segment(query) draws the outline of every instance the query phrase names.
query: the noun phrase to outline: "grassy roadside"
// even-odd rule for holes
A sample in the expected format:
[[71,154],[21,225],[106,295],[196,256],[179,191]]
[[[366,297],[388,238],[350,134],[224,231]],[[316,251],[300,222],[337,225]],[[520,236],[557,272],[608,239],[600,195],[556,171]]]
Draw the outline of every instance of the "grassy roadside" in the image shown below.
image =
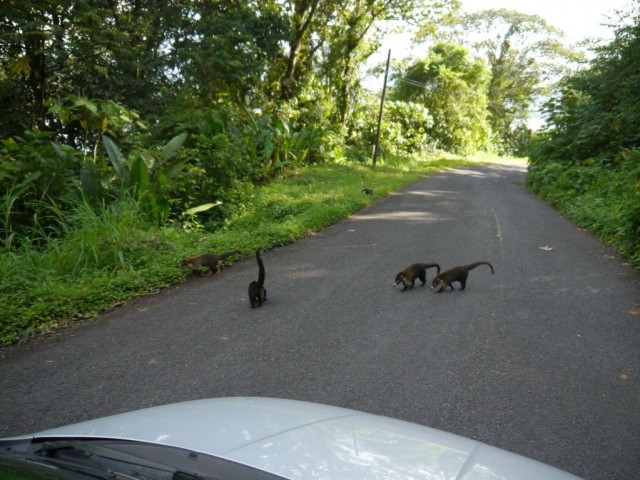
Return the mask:
[[527,178],[527,185],[532,192],[557,209],[580,227],[586,229],[624,255],[636,268],[640,268],[640,151],[620,151],[613,161],[607,158],[572,163],[548,159],[535,161],[529,167]]
[[[268,248],[293,242],[340,220],[361,209],[368,204],[415,180],[447,169],[497,159],[488,157],[473,161],[456,157],[441,156],[428,159],[404,159],[395,163],[380,163],[375,169],[359,164],[329,164],[309,167],[290,173],[287,177],[258,189],[249,203],[221,229],[211,233],[198,230],[185,231],[178,226],[157,227],[151,225],[140,215],[138,205],[128,200],[97,210],[80,205],[74,214],[60,219],[58,236],[39,248],[29,247],[19,251],[0,254],[0,346],[12,345],[78,320],[88,319],[128,299],[183,281],[189,271],[178,267],[180,258],[209,251],[217,253],[238,248],[244,256],[251,255],[257,247]],[[375,190],[371,197],[362,193],[364,187]]]

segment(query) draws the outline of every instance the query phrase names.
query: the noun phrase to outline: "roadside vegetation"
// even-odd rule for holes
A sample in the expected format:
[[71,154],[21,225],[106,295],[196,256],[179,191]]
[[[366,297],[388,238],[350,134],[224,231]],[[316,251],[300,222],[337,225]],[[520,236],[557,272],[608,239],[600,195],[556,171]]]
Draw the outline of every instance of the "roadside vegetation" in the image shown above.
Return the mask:
[[[384,162],[375,169],[355,163],[302,167],[277,180],[256,189],[243,208],[213,231],[204,228],[194,215],[189,222],[158,225],[147,217],[139,200],[124,195],[117,201],[97,207],[83,202],[78,203],[70,212],[51,212],[56,218],[53,234],[39,242],[27,243],[0,256],[2,306],[2,325],[0,345],[8,345],[78,320],[90,318],[135,296],[155,292],[163,287],[182,282],[192,271],[178,266],[183,257],[208,252],[220,253],[237,249],[245,256],[252,255],[257,247],[267,249],[289,243],[318,231],[361,209],[369,203],[414,180],[453,167],[467,165],[472,162],[450,155],[440,154],[424,160],[407,158]],[[361,191],[370,187],[374,193],[368,196]]]
[[[370,1],[302,0],[233,1],[161,0],[152,3],[124,0],[116,2],[77,2],[63,9],[55,2],[9,2],[0,17],[0,345],[8,345],[76,319],[88,318],[129,298],[181,281],[188,272],[177,267],[180,258],[206,251],[241,250],[243,255],[289,242],[319,230],[406,183],[443,168],[461,165],[477,154],[530,156],[529,187],[640,264],[639,228],[640,158],[638,11],[621,16],[614,42],[594,49],[595,61],[584,62],[585,52],[567,46],[562,34],[538,17],[507,10],[490,10],[462,16],[458,0],[374,0]],[[377,138],[384,65],[369,64],[382,39],[399,20],[411,26],[424,49],[423,58],[393,59],[380,129],[378,164],[373,168],[370,155]],[[526,121],[532,104],[547,97],[548,123],[542,133],[531,132]],[[379,92],[364,88],[365,75],[379,75]],[[375,190],[372,198],[361,193],[365,187]],[[552,79],[561,79],[553,91]]]
[[636,266],[640,266],[640,92],[640,24],[637,10],[622,17],[613,41],[594,50],[595,58],[584,68],[572,75],[564,77],[558,84],[552,97],[545,106],[549,120],[544,130],[536,134],[530,148],[530,160],[528,183],[530,189],[556,207],[579,225],[591,231],[629,258]]

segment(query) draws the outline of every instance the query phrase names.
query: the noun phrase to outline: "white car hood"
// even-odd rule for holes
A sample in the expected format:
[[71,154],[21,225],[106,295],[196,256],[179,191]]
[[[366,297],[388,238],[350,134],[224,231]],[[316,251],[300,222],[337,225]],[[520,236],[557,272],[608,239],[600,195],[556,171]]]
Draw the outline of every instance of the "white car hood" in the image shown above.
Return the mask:
[[28,437],[82,437],[127,439],[174,446],[227,459],[258,468],[290,479],[391,479],[540,480],[566,480],[579,478],[555,468],[466,438],[415,424],[347,409],[291,400],[250,397],[237,397],[200,400],[144,409],[40,432]]

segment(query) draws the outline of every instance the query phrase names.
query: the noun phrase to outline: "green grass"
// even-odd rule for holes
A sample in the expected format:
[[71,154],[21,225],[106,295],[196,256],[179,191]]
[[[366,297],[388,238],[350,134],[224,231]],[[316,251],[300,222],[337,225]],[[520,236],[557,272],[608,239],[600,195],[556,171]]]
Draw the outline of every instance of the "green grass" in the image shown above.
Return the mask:
[[636,267],[640,267],[640,151],[623,151],[614,161],[592,160],[579,164],[549,160],[536,162],[530,168],[527,177],[527,182],[531,190],[556,208],[579,226],[588,230],[626,256]]
[[[269,248],[290,243],[318,231],[358,211],[371,202],[417,179],[449,168],[467,165],[472,162],[460,158],[443,156],[426,160],[417,158],[380,162],[375,169],[359,164],[330,164],[308,167],[292,172],[286,177],[258,189],[248,205],[214,233],[197,230],[185,231],[178,225],[159,227],[148,224],[135,202],[127,199],[95,209],[80,204],[72,214],[56,213],[59,227],[53,236],[35,246],[26,246],[18,251],[4,252],[0,256],[0,346],[15,344],[80,319],[89,319],[119,303],[183,281],[190,272],[179,267],[179,259],[208,251],[216,253],[237,249],[245,256],[251,255],[256,248]],[[365,187],[374,189],[374,194],[370,196],[361,193]]]

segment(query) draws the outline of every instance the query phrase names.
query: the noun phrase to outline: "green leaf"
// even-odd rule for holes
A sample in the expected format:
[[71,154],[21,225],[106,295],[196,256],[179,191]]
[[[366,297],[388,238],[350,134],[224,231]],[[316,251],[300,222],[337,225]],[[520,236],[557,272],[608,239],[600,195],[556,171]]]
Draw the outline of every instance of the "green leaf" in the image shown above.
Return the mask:
[[138,198],[141,199],[146,192],[150,192],[151,187],[149,171],[147,165],[141,157],[138,157],[132,162],[130,174],[130,183],[134,188]]
[[97,171],[93,162],[87,161],[85,160],[83,163],[82,169],[80,173],[80,178],[83,192],[91,197],[97,196],[100,192],[101,188],[100,189],[99,177]]
[[97,114],[98,112],[98,107],[95,103],[88,99],[83,97],[77,97],[74,101],[74,107],[81,107],[85,108],[92,113]]
[[199,130],[201,135],[208,135],[212,136],[223,133],[225,129],[225,125],[223,121],[215,115],[210,113],[205,115],[199,123]]
[[15,75],[21,75],[26,76],[30,74],[31,70],[31,60],[30,55],[24,55],[19,58],[9,63],[8,68],[9,72]]
[[186,166],[190,159],[185,159],[185,160],[178,162],[175,164],[166,169],[166,176],[169,178],[173,178]]
[[42,171],[37,170],[33,172],[32,172],[28,175],[27,175],[25,179],[17,185],[16,184],[16,189],[21,192],[25,190],[28,186],[42,175]]
[[163,161],[167,161],[175,155],[177,151],[183,144],[187,137],[187,133],[181,133],[173,138],[165,147],[163,151]]
[[221,200],[216,202],[214,203],[209,203],[197,206],[189,209],[184,212],[184,214],[189,215],[191,216],[201,212],[206,211],[217,206],[222,204]]
[[115,142],[111,139],[105,135],[102,136],[103,143],[116,173],[117,177],[121,180],[125,180],[128,172],[125,160],[120,150]]

